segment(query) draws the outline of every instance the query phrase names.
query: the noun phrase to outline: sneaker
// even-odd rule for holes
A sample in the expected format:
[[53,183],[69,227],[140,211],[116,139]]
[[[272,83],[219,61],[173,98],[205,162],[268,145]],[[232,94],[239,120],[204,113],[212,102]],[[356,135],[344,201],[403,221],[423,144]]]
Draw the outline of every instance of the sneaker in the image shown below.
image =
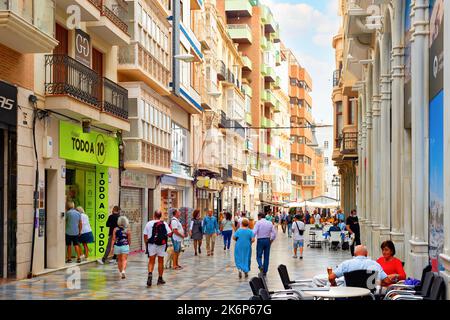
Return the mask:
[[77,263],[81,263],[81,258],[77,258]]
[[292,258],[297,259],[297,255],[293,255]]
[[303,256],[300,256],[300,259],[303,259]]
[[126,276],[125,272],[122,272],[121,274],[121,278],[124,279],[126,278]]
[[226,246],[224,246],[224,252],[226,250]]
[[248,279],[249,274],[246,272],[244,274],[246,279],[247,277]]
[[72,263],[72,260],[71,259],[67,259],[66,262],[67,263]]
[[161,285],[166,284],[166,283],[161,276],[160,278],[159,276],[157,283],[157,285]]
[[150,273],[148,276],[147,283],[147,287],[151,287],[152,285],[152,276]]
[[103,259],[99,259],[96,261],[100,264],[104,265],[104,263],[105,263]]
[[242,273],[240,270],[238,273],[239,279],[242,279]]

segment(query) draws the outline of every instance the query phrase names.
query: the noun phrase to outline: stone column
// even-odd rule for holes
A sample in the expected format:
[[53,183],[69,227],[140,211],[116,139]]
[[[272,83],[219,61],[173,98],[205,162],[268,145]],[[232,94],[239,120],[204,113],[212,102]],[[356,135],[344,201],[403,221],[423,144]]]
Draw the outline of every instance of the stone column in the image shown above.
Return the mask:
[[[366,136],[366,144],[367,148],[366,159],[366,170],[367,174],[366,179],[366,210],[368,221],[367,220],[366,237],[366,245],[370,251],[372,248],[372,231],[374,220],[374,215],[372,209],[372,193],[373,189],[372,180],[373,176],[372,165],[373,160],[372,153],[373,148],[372,141],[372,110],[366,112],[366,127],[367,131]],[[372,255],[372,252],[368,253]]]
[[[450,299],[450,275],[450,168],[447,164],[444,168],[444,236],[445,234],[444,243],[444,251],[440,256],[441,261],[446,271],[441,272],[447,282],[447,299]],[[448,72],[444,74],[444,123],[450,123],[450,75]],[[444,125],[444,163],[449,163],[450,159],[450,128],[448,125]],[[445,46],[444,59],[444,70],[450,68],[450,49]],[[444,34],[450,34],[450,19],[444,19],[445,21]],[[444,1],[445,5],[445,11],[450,13],[450,1]]]
[[[380,136],[380,95],[373,95],[373,102],[372,118],[373,126],[373,132],[372,143],[373,141],[372,166],[373,173],[372,180],[373,189],[372,214],[373,217],[372,222],[372,238],[373,240],[370,254],[373,258],[379,255],[379,241],[374,239],[380,239],[381,214],[383,214],[382,209],[380,206],[380,185],[382,172],[381,171],[381,155],[380,150],[382,146],[380,144],[381,141]],[[374,86],[378,86],[377,82],[373,81]],[[379,92],[375,88],[373,92]]]
[[[395,196],[391,192],[391,163],[390,150],[391,140],[390,133],[391,127],[390,123],[391,121],[390,117],[391,109],[391,79],[390,74],[382,73],[380,78],[381,106],[381,161],[382,165],[381,169],[382,181],[382,204],[380,224],[380,236],[383,235],[381,241],[390,239],[390,226],[391,204],[391,198]],[[390,53],[385,52],[382,56],[381,67],[382,70],[388,70],[390,63],[386,59],[391,59]]]
[[428,181],[428,134],[427,134],[429,95],[428,88],[429,68],[428,64],[429,60],[429,51],[428,47],[429,39],[429,29],[428,25],[429,15],[429,0],[415,0],[413,8],[414,15],[413,20],[414,32],[413,30],[411,60],[413,60],[411,74],[412,72],[412,237],[410,241],[411,250],[410,255],[410,261],[413,267],[412,274],[416,278],[420,277],[422,269],[428,262]]

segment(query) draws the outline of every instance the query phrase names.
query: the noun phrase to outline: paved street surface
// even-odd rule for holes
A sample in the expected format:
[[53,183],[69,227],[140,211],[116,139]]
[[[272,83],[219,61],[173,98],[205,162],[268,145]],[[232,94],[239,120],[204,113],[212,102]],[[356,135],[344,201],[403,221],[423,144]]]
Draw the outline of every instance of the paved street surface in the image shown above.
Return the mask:
[[[180,263],[185,268],[179,271],[165,270],[164,277],[168,284],[162,286],[146,287],[147,261],[145,254],[130,256],[126,280],[120,280],[116,265],[112,264],[103,265],[97,264],[90,264],[81,267],[81,280],[79,289],[67,289],[67,279],[70,275],[65,271],[61,271],[42,276],[29,280],[16,281],[0,285],[0,299],[122,299],[177,299],[224,300],[231,299],[246,300],[252,295],[247,279],[239,279],[234,265],[233,248],[228,252],[224,252],[221,237],[219,237],[216,246],[216,254],[212,257],[206,257],[204,245],[202,255],[194,256],[192,247],[187,247],[181,258]],[[335,266],[350,257],[349,251],[331,251],[327,248],[321,249],[305,249],[303,260],[292,258],[292,242],[280,230],[277,240],[273,243],[268,278],[268,284],[271,290],[283,289],[276,267],[282,263],[287,265],[291,278],[310,278],[318,273],[326,273],[327,266]],[[250,273],[250,277],[257,275],[258,271],[255,257],[256,243],[253,247],[252,269]],[[156,269],[153,278],[155,284],[157,279]]]

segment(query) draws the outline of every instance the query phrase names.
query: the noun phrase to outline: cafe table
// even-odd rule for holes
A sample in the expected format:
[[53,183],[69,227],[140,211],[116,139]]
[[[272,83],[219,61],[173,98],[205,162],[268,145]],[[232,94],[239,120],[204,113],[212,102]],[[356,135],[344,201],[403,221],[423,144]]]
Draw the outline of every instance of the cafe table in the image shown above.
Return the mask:
[[325,290],[302,290],[302,293],[307,296],[324,299],[350,298],[370,296],[371,294],[370,290],[365,288],[353,287],[340,286],[338,287],[332,287],[328,288],[329,290],[323,289]]

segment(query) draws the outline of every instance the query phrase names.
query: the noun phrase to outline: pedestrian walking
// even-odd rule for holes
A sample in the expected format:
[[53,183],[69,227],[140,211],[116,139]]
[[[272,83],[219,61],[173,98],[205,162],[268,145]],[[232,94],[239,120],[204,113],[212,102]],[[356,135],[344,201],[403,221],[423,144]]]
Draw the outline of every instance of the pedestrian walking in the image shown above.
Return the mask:
[[[265,219],[265,213],[258,213],[258,221],[255,225],[253,232],[257,239],[257,259],[259,270],[265,275],[267,274],[269,265],[270,250],[271,244],[276,238],[276,232],[274,227],[272,223]],[[264,260],[262,259],[264,255]]]
[[285,211],[283,211],[280,217],[281,224],[283,233],[285,234],[286,233],[287,221],[287,215]]
[[190,224],[190,226],[189,230],[191,238],[194,242],[194,246],[195,256],[202,253],[201,252],[201,248],[203,236],[203,221],[200,216],[200,210],[196,209],[198,210],[194,210],[193,214],[193,218]]
[[299,259],[303,259],[304,238],[305,224],[304,224],[302,215],[298,214],[297,214],[294,219],[293,226],[292,224],[293,240],[293,246],[294,254],[293,258],[297,259],[297,248],[299,251]]
[[117,227],[113,231],[112,243],[114,244],[114,253],[117,257],[118,265],[118,269],[122,279],[126,279],[126,274],[127,258],[130,250],[131,240],[131,234],[129,228],[129,223],[128,219],[124,216],[119,216],[117,223]]
[[89,218],[82,207],[80,206],[75,209],[80,213],[81,217],[82,225],[81,235],[79,237],[79,242],[83,245],[84,251],[84,255],[79,256],[82,259],[88,259],[89,257],[89,251],[88,244],[93,243],[94,239],[91,226],[90,225]]
[[225,215],[225,219],[221,221],[220,230],[223,236],[224,244],[224,250],[229,250],[230,248],[231,243],[231,239],[233,231],[232,215],[229,211]]
[[219,230],[218,223],[216,217],[213,216],[213,211],[209,209],[208,214],[204,219],[203,222],[203,232],[205,235],[206,245],[207,255],[210,256],[214,255],[214,251],[216,238],[220,231]]
[[[114,229],[118,227],[117,223],[118,219],[120,216],[120,209],[118,206],[114,206],[112,212],[112,213],[108,218],[108,219],[105,226],[109,228],[108,241],[107,246],[106,246],[104,255],[101,260],[98,260],[99,263],[104,264],[108,259],[113,248],[112,249],[113,241],[112,243],[113,233]],[[117,260],[115,254],[113,257],[114,260]]]
[[304,222],[306,224],[310,224],[311,221],[311,217],[308,211],[306,211]]
[[68,201],[66,205],[66,209],[67,211],[65,215],[66,228],[65,241],[66,241],[67,253],[66,263],[72,263],[72,244],[76,252],[77,258],[77,263],[81,263],[81,250],[79,244],[79,237],[82,231],[82,223],[81,214],[75,209],[75,205],[73,201]]
[[291,238],[292,236],[292,227],[293,219],[293,215],[290,211],[289,214],[287,216],[287,226],[288,234],[288,238]]
[[350,216],[347,218],[346,223],[346,227],[349,234],[353,239],[350,249],[351,255],[354,256],[355,245],[356,246],[361,245],[360,234],[360,229],[359,220],[357,216],[357,212],[356,210],[352,210]]
[[174,253],[173,260],[173,268],[174,270],[178,270],[183,269],[183,267],[179,265],[179,259],[181,252],[182,247],[182,243],[185,237],[184,230],[182,225],[179,219],[181,215],[180,209],[179,211],[178,209],[174,211],[172,219],[170,225],[172,232],[172,240]]
[[233,238],[236,242],[234,254],[235,260],[235,264],[238,271],[239,278],[242,278],[242,273],[244,273],[246,279],[250,270],[251,264],[252,244],[255,240],[255,236],[252,230],[249,229],[249,220],[245,217],[242,222],[242,226],[234,234]]
[[153,216],[154,220],[148,222],[144,229],[144,241],[146,245],[146,250],[149,258],[148,265],[148,272],[147,285],[149,288],[152,284],[152,275],[156,261],[156,257],[158,257],[158,273],[159,275],[157,285],[161,285],[167,283],[163,280],[164,264],[164,258],[166,255],[168,237],[171,236],[171,231],[167,223],[164,221],[162,212],[160,210],[156,210]]

